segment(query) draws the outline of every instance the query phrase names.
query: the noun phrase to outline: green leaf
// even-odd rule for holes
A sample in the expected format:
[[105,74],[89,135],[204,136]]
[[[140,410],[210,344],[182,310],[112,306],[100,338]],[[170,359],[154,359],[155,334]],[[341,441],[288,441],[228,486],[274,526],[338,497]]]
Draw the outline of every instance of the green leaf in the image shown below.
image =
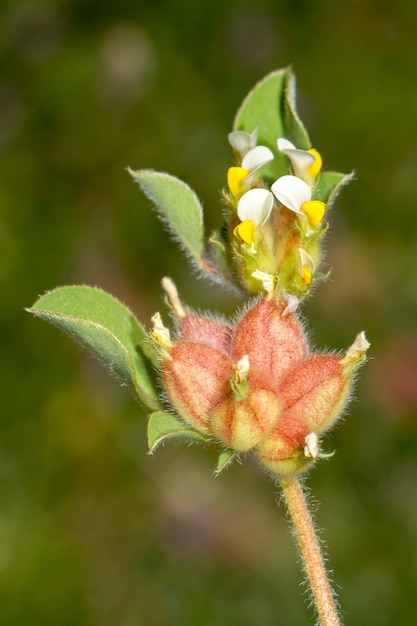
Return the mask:
[[160,407],[153,379],[150,374],[149,359],[150,355],[146,332],[128,308],[115,298],[100,289],[82,285],[58,288],[43,295],[28,311],[60,328],[89,350],[102,361],[126,383],[131,387],[143,404],[149,408],[156,409]]
[[327,204],[327,208],[330,208],[341,188],[350,182],[354,178],[354,173],[346,174],[335,172],[322,172],[319,176],[316,186],[313,192],[314,199],[320,200]]
[[159,445],[169,439],[178,438],[195,442],[209,443],[209,439],[187,426],[174,416],[163,411],[156,411],[149,416],[147,432],[149,451],[152,454]]
[[277,139],[283,137],[293,142],[296,147],[302,149],[309,149],[311,144],[307,133],[295,110],[295,81],[290,68],[276,71],[268,75],[256,85],[247,96],[240,107],[236,115],[233,126],[234,130],[243,130],[250,133],[258,126],[258,145],[268,146],[272,151],[275,158],[272,162],[262,169],[262,176],[269,182],[288,172],[288,158],[277,149]]
[[151,170],[142,170],[134,171],[127,169],[133,178],[140,186],[142,190],[153,203],[160,217],[167,225],[186,253],[190,255],[200,267],[204,266],[203,256],[204,246],[203,213],[201,204],[196,194],[187,184],[175,177],[168,174]]
[[296,111],[296,85],[295,76],[289,68],[286,71],[286,76],[284,96],[282,100],[282,110],[284,137],[288,139],[299,149],[308,150],[312,146],[307,132]]
[[215,476],[217,476],[225,469],[229,466],[238,455],[234,450],[229,449],[225,449],[220,454],[215,472]]

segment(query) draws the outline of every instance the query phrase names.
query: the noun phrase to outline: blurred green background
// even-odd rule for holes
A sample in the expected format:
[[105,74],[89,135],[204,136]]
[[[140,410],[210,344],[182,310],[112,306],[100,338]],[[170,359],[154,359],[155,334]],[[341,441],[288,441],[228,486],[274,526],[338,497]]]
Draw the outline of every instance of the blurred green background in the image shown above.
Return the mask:
[[182,0],[60,0],[3,0],[0,7],[0,230],[2,307],[0,479],[0,623],[4,626],[235,626],[306,626],[313,622],[302,598],[301,576],[276,487],[250,459],[213,480],[214,452],[195,447],[166,446],[153,457],[146,456],[145,414],[118,382],[55,329],[23,312],[41,293],[59,284],[86,283],[103,287],[127,303],[144,323],[163,305],[159,278],[168,273],[178,284],[187,302],[231,313],[239,302],[191,277],[186,263],[125,171],[126,166],[163,169],[186,180],[204,200],[207,230],[222,223],[219,196],[232,155],[226,139],[236,110],[247,91],[268,71],[292,64],[298,79],[298,109],[328,169],[357,172],[357,180],[342,192],[333,211],[327,262],[333,274],[304,308],[315,345],[346,348],[360,330],[367,329],[372,358],[363,370],[349,414],[325,445],[337,455],[316,467],[309,479],[338,589],[347,625],[395,626],[414,624],[417,577],[417,216],[417,2],[366,0],[338,3],[331,0],[216,0],[203,4]]

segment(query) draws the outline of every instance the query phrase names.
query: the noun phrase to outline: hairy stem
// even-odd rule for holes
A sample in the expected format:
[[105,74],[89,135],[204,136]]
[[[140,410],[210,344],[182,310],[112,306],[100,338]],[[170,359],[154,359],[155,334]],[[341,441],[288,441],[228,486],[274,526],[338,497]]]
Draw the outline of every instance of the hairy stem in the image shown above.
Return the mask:
[[314,602],[319,618],[321,626],[341,626],[333,594],[326,571],[318,539],[314,529],[313,520],[308,508],[302,486],[296,476],[281,479],[282,490],[293,525],[295,535],[299,545],[304,567],[310,584]]

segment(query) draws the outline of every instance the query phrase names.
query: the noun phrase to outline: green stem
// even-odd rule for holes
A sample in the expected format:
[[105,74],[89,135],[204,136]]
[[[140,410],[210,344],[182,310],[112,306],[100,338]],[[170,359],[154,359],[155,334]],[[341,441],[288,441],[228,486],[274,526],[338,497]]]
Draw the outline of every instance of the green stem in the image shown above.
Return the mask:
[[318,539],[315,532],[312,518],[307,505],[303,489],[297,477],[282,477],[281,482],[284,498],[293,523],[294,531],[302,555],[303,563],[310,585],[315,605],[320,621],[321,626],[342,626],[339,618],[334,597],[326,571]]

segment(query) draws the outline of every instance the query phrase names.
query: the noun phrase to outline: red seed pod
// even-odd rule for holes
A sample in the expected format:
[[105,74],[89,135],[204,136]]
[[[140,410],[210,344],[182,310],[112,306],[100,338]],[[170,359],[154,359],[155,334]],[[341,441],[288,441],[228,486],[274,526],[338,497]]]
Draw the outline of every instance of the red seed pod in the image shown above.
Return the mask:
[[246,392],[239,398],[233,391],[217,405],[211,413],[210,422],[210,428],[213,435],[229,448],[242,452],[252,448],[275,426],[280,414],[280,404],[276,393],[258,384],[248,381]]
[[248,354],[250,362],[251,370],[270,384],[277,385],[287,371],[307,356],[308,350],[307,342],[302,328],[294,313],[290,312],[286,302],[278,302],[262,298],[256,302],[254,306],[248,310],[238,322],[231,346],[232,360],[239,360],[244,354]]
[[337,419],[348,399],[350,386],[352,381],[352,375],[346,375],[345,369],[341,363],[340,357],[332,355],[317,355],[309,358],[296,365],[285,377],[280,386],[279,392],[284,411],[289,411],[298,417],[314,432],[321,433],[328,429]]
[[279,420],[275,427],[256,447],[255,451],[262,464],[269,470],[281,475],[301,472],[305,471],[312,465],[314,458],[306,454],[306,439],[311,431],[305,422],[298,417],[290,413],[286,413]]
[[191,313],[181,320],[179,334],[181,341],[189,341],[206,345],[226,353],[230,343],[231,330],[228,324],[212,318],[206,317]]
[[214,406],[223,400],[230,390],[230,378],[233,373],[233,368],[227,356],[212,347],[197,343],[183,342],[172,347],[169,357],[164,362],[161,369],[162,378],[167,395],[173,406],[184,420],[199,431],[208,432],[208,417]]

